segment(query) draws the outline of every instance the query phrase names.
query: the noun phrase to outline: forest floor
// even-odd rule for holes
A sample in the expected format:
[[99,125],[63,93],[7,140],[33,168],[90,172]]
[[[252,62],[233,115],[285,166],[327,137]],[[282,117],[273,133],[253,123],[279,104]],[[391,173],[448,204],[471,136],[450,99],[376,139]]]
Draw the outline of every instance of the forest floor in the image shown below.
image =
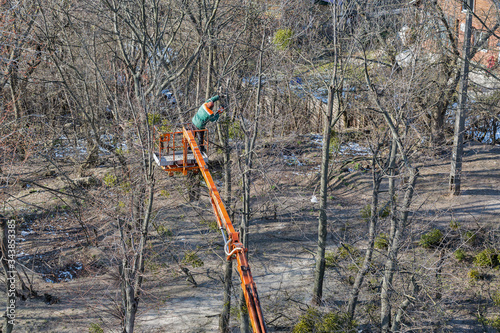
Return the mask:
[[[112,221],[102,223],[98,212],[83,212],[83,218],[90,227],[89,246],[81,228],[66,205],[51,192],[32,184],[17,187],[5,200],[7,206],[15,209],[18,226],[18,259],[25,267],[26,274],[40,297],[18,301],[15,332],[84,332],[100,327],[106,332],[119,332],[117,261],[113,254],[116,237]],[[446,286],[430,311],[442,311],[441,332],[483,332],[485,328],[477,319],[482,304],[491,303],[491,294],[500,284],[499,274],[493,270],[487,272],[488,278],[472,284],[466,274],[471,265],[471,256],[481,249],[481,244],[498,236],[500,212],[500,147],[470,142],[466,144],[463,168],[462,195],[454,197],[448,195],[449,156],[423,155],[419,157],[420,173],[416,188],[409,231],[412,236],[405,246],[410,258],[420,257],[422,267],[432,266],[440,260]],[[249,261],[258,290],[269,331],[290,331],[311,300],[314,260],[313,255],[316,246],[318,206],[310,200],[319,193],[313,179],[317,176],[321,149],[313,143],[314,136],[292,138],[282,146],[282,154],[267,161],[264,176],[259,175],[254,188],[254,212],[249,233]],[[154,224],[161,232],[153,231],[145,281],[136,324],[136,332],[216,332],[222,303],[223,250],[220,234],[213,231],[212,211],[206,194],[202,193],[199,201],[189,203],[185,200],[181,176],[170,177],[158,170],[158,192],[154,200],[158,211]],[[329,197],[329,224],[328,251],[334,251],[344,242],[362,249],[367,226],[360,213],[371,200],[371,171],[365,169],[370,161],[360,161],[343,168],[344,175],[331,182]],[[469,250],[468,261],[458,263],[451,252],[443,257],[442,252],[415,247],[421,234],[437,227],[453,239],[458,230],[471,231],[478,235],[476,247]],[[348,298],[352,276],[347,264],[340,263],[326,272],[324,291],[325,304],[332,309],[342,307]],[[63,189],[62,172],[74,178],[70,165],[55,172],[48,170],[44,162],[35,160],[18,168],[18,176],[53,189]],[[365,323],[375,323],[379,315],[369,304],[375,297],[368,280],[358,311]],[[239,297],[238,277],[234,271],[233,308],[237,310],[235,297]],[[197,285],[188,282],[179,265],[189,268]],[[181,262],[187,252],[196,254],[197,264]],[[104,166],[89,172],[101,180],[108,169]],[[363,158],[359,150],[343,151],[348,156]],[[234,315],[231,323],[234,332],[240,332]],[[104,186],[95,185],[93,191],[105,191]],[[381,221],[380,229],[385,230],[388,222]],[[494,310],[489,310],[484,316],[494,315]],[[213,178],[220,179],[216,170]]]

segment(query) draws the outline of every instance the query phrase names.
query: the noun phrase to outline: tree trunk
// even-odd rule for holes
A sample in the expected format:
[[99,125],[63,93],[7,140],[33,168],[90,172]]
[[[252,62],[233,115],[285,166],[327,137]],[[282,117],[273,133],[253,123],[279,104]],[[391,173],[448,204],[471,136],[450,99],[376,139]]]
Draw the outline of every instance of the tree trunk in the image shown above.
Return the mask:
[[[240,227],[241,241],[244,247],[248,249],[248,230],[251,211],[251,206],[250,201],[251,197],[250,193],[251,189],[251,174],[253,163],[254,151],[253,153],[258,132],[261,109],[262,79],[263,54],[264,44],[266,37],[264,32],[262,38],[258,61],[257,65],[258,79],[256,90],[255,112],[254,114],[253,125],[250,129],[245,123],[244,119],[241,119],[240,124],[242,129],[245,134],[245,151],[243,159],[244,164],[242,169],[243,197],[243,201],[242,218]],[[247,307],[243,292],[242,290],[240,293],[240,329],[241,333],[250,332],[250,326]]]
[[467,105],[467,94],[469,70],[469,57],[471,40],[472,20],[472,14],[470,9],[467,9],[465,28],[463,59],[459,90],[459,99],[458,108],[456,114],[454,136],[454,141],[449,182],[449,189],[452,195],[460,195],[461,178],[464,134],[465,116]]
[[389,175],[388,194],[389,192],[390,212],[391,222],[389,234],[389,241],[388,258],[386,262],[386,268],[381,291],[381,316],[382,330],[388,330],[390,325],[391,317],[390,289],[392,282],[392,278],[395,267],[395,259],[390,256],[394,254],[393,248],[393,244],[398,244],[399,240],[396,240],[396,233],[399,228],[399,222],[397,214],[396,190],[395,186],[396,166],[397,142],[393,137],[390,154],[388,161]]
[[362,267],[358,272],[352,289],[350,298],[349,299],[347,313],[352,320],[355,314],[355,310],[357,303],[360,290],[365,276],[369,270],[374,248],[375,232],[378,219],[378,197],[380,184],[382,179],[376,169],[376,161],[375,163],[376,154],[375,153],[371,164],[373,169],[372,176],[372,185],[373,183],[372,193],[371,214],[369,224],[368,245]]
[[394,275],[396,271],[397,259],[402,236],[405,231],[406,227],[409,210],[413,195],[415,185],[418,174],[418,170],[412,167],[409,167],[409,179],[401,209],[397,217],[396,212],[393,212],[393,216],[391,230],[393,227],[393,237],[390,241],[390,246],[385,266],[381,292],[381,332],[389,332],[391,317],[390,292],[392,289],[392,283]]
[[335,88],[330,85],[328,93],[328,103],[327,112],[324,117],[323,136],[320,189],[320,203],[318,225],[318,239],[316,255],[315,273],[312,300],[312,304],[317,305],[321,304],[323,289],[323,283],[325,268],[325,255],[327,232],[327,216],[326,212],[327,206],[328,169],[329,163],[330,146],[331,124],[333,115],[334,105]]
[[[222,122],[217,125],[220,143],[224,148],[224,199],[226,207],[230,208],[232,199],[231,190],[231,153],[229,143],[228,123]],[[224,265],[224,285],[223,306],[219,324],[219,331],[222,333],[229,333],[231,299],[232,277],[233,265],[232,260],[227,260]],[[233,218],[234,214],[231,214],[231,221]]]

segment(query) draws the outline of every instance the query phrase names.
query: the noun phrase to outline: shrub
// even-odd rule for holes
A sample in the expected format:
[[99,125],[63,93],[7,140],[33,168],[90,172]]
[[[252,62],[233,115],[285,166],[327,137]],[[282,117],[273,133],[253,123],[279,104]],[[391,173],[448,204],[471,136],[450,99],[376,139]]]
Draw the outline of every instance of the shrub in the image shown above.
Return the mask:
[[331,312],[323,314],[315,308],[309,308],[306,313],[300,317],[299,321],[292,330],[293,333],[312,333],[345,332],[352,333],[356,332],[356,322],[349,319],[348,315],[339,313]]
[[500,291],[496,291],[492,297],[493,302],[496,306],[500,306]]
[[366,220],[368,220],[371,216],[371,205],[369,204],[365,206],[360,210],[361,217]]
[[108,172],[109,173],[106,173],[103,179],[105,185],[109,187],[112,187],[116,185],[117,183],[117,177],[114,175]]
[[442,232],[438,229],[433,229],[427,233],[423,235],[422,235],[420,240],[419,245],[425,248],[429,248],[438,246],[441,242],[443,238],[443,236]]
[[360,255],[360,251],[356,248],[348,244],[344,244],[337,249],[338,258],[341,259],[346,259],[351,257],[352,256],[354,258],[358,257]]
[[341,143],[341,141],[338,135],[335,131],[332,131],[330,139],[330,154],[336,153],[340,151]]
[[199,257],[195,251],[187,251],[185,254],[183,260],[182,258],[182,263],[187,264],[191,264],[194,268],[203,266],[205,264],[204,263]]
[[388,237],[385,233],[381,233],[375,238],[374,243],[374,247],[378,249],[387,249],[389,245],[389,241]]
[[465,241],[468,245],[472,245],[475,241],[476,239],[476,235],[475,233],[471,231],[467,231],[465,234]]
[[454,253],[455,258],[459,261],[463,261],[466,257],[466,255],[465,251],[461,249],[457,249]]
[[92,323],[89,328],[89,333],[104,333],[104,331],[100,326],[100,325],[93,323]]
[[489,248],[482,251],[475,256],[474,261],[474,265],[480,267],[494,267],[498,265],[499,264],[498,259],[498,255],[494,249]]
[[391,213],[390,206],[391,205],[387,204],[383,207],[383,210],[381,211],[379,211],[379,217],[384,218],[388,217],[390,214]]
[[321,315],[317,309],[315,308],[310,307],[304,315],[299,318],[299,322],[295,325],[292,331],[294,333],[305,333],[314,332],[315,327],[317,323],[321,320]]
[[171,230],[166,227],[162,225],[159,225],[157,229],[158,234],[163,237],[169,237],[173,236],[173,234]]
[[357,332],[356,327],[356,321],[349,320],[349,316],[346,314],[339,314],[331,312],[323,316],[321,323],[317,326],[317,331],[315,331],[319,333],[338,332],[347,332],[351,333]]
[[281,50],[285,50],[289,47],[291,43],[291,39],[293,35],[293,31],[290,29],[280,29],[276,31],[276,32],[273,39],[273,44],[275,45],[277,49]]
[[337,264],[337,258],[333,252],[327,252],[325,255],[325,265],[327,268],[331,268],[336,266]]
[[472,280],[474,281],[479,280],[483,278],[483,276],[477,269],[473,269],[468,272],[468,277]]
[[451,220],[450,223],[450,228],[453,230],[459,230],[460,226],[460,223],[459,223],[455,221]]
[[161,119],[161,115],[160,114],[156,114],[150,113],[148,115],[148,124],[151,126],[158,124],[159,124]]
[[495,317],[487,319],[487,324],[493,328],[498,332],[500,332],[500,317],[496,316]]

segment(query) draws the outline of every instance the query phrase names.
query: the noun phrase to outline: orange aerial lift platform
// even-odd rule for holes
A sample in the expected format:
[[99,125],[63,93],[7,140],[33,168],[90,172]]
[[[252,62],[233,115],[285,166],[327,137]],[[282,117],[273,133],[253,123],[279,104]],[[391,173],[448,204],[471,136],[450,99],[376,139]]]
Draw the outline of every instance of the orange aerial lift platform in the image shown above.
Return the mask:
[[[227,260],[237,259],[237,269],[240,275],[241,285],[246,302],[249,316],[254,333],[267,332],[255,283],[253,279],[246,255],[247,250],[241,242],[239,233],[234,228],[210,173],[206,162],[208,159],[206,153],[200,152],[200,146],[203,146],[208,152],[208,132],[206,129],[202,130],[194,130],[189,126],[183,126],[182,131],[163,133],[159,128],[155,126],[154,131],[158,149],[154,154],[154,158],[156,163],[171,176],[176,172],[180,172],[185,176],[189,171],[196,172],[201,172],[209,190],[209,195],[216,219],[224,241],[224,249]],[[199,147],[195,139],[195,134],[204,131],[204,138]]]

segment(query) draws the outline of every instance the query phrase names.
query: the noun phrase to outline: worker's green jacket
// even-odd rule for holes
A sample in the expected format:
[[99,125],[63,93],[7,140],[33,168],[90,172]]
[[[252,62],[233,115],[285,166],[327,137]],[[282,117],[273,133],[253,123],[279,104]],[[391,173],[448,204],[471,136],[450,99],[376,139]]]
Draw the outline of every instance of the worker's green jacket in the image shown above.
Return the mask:
[[211,101],[215,103],[218,99],[219,101],[219,96],[217,95],[213,97],[212,97],[208,100],[199,108],[197,112],[192,119],[192,124],[198,128],[199,129],[205,129],[207,122],[214,122],[218,120],[219,118],[219,113],[215,112],[215,114],[209,107],[208,109],[207,103]]

